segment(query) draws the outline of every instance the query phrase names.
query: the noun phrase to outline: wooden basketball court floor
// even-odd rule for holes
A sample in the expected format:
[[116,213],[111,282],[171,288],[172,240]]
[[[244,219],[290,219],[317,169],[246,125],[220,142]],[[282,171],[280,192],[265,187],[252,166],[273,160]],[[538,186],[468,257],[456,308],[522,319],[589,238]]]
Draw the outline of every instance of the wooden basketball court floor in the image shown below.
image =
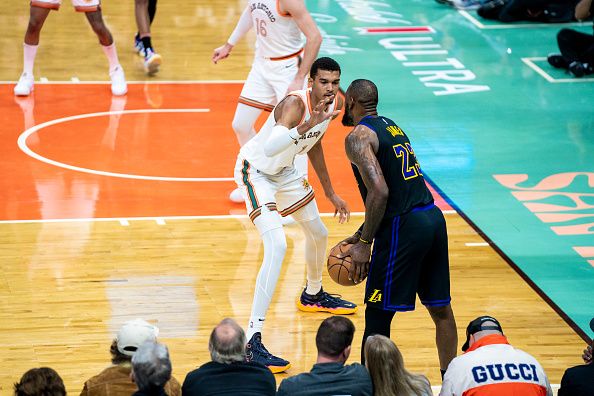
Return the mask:
[[[207,344],[211,328],[224,317],[232,317],[245,326],[249,315],[253,288],[262,255],[259,238],[241,206],[228,202],[226,196],[233,187],[232,170],[238,148],[230,126],[242,81],[249,69],[253,49],[244,40],[227,61],[214,67],[209,61],[211,50],[225,40],[239,14],[242,2],[205,1],[160,3],[154,29],[156,47],[166,59],[159,76],[147,79],[130,47],[134,31],[133,2],[103,1],[105,18],[115,38],[130,85],[126,98],[111,97],[106,82],[106,62],[82,16],[74,13],[66,1],[59,13],[52,13],[44,28],[35,71],[38,82],[31,98],[14,99],[11,84],[20,74],[22,36],[27,25],[27,2],[12,0],[0,18],[0,42],[3,53],[0,69],[0,110],[2,145],[0,160],[0,297],[0,393],[9,394],[12,385],[29,367],[52,366],[64,379],[70,394],[79,392],[85,380],[109,365],[109,344],[123,321],[141,316],[160,327],[160,340],[170,348],[175,377],[182,382],[187,372],[209,360]],[[480,314],[497,316],[512,344],[531,353],[542,363],[552,383],[558,383],[565,368],[579,363],[584,341],[552,307],[459,215],[436,193],[437,201],[446,214],[450,243],[453,306],[459,330],[459,346],[463,343],[466,323]],[[297,226],[285,227],[289,247],[274,299],[267,317],[264,336],[267,348],[293,362],[289,373],[277,375],[277,380],[309,369],[316,359],[315,332],[324,315],[297,312],[295,301],[304,282],[303,238]],[[433,325],[419,302],[415,312],[396,315],[392,334],[411,370],[427,374],[434,386],[440,384]],[[347,130],[335,122],[323,142],[335,188],[358,213],[363,210],[341,143]],[[330,235],[329,246],[355,231],[363,217],[357,213],[347,225],[338,225],[315,177],[311,177]],[[363,287],[339,287],[324,274],[325,288],[362,305]],[[357,362],[364,323],[362,310],[351,317],[357,327],[351,360]]]

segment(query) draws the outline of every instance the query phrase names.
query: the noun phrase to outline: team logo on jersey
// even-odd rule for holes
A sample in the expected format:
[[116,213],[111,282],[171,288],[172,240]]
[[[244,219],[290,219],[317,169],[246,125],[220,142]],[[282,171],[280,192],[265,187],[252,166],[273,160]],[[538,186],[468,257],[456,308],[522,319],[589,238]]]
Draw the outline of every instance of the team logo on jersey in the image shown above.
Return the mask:
[[371,296],[368,300],[368,302],[372,302],[373,303],[382,301],[382,295],[381,290],[375,289]]
[[303,180],[302,178],[302,183],[304,190],[309,191],[311,189],[311,185],[309,184],[308,180],[304,178]]
[[394,137],[395,137],[398,135],[404,136],[404,133],[401,128],[400,128],[397,126],[389,126],[385,129]]

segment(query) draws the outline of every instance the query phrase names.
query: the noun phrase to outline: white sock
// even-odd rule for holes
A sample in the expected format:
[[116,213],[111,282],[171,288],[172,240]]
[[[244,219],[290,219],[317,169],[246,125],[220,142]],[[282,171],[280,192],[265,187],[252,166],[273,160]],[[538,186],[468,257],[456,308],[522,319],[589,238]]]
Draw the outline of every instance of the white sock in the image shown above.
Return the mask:
[[23,45],[24,63],[23,72],[29,74],[27,75],[33,76],[33,71],[34,63],[38,47],[38,45],[29,45],[25,43]]
[[264,255],[262,264],[257,277],[251,313],[246,336],[249,341],[255,332],[261,332],[264,320],[272,298],[280,273],[287,246],[284,232],[280,223],[280,215],[276,212],[273,213],[263,210],[262,214],[256,218],[254,222],[260,231],[270,227],[270,222],[279,223],[272,228],[267,230],[261,235],[264,247]]
[[101,46],[105,54],[108,59],[110,72],[111,72],[120,65],[117,53],[115,42],[108,46]]
[[324,262],[326,258],[326,252],[328,232],[325,226],[319,217],[313,220],[299,223],[303,230],[306,238],[305,249],[305,259],[307,267],[307,282],[306,293],[310,295],[315,295],[322,289],[322,273]]
[[295,157],[294,165],[298,172],[306,178],[307,178],[308,174],[308,158],[307,154],[300,154]]

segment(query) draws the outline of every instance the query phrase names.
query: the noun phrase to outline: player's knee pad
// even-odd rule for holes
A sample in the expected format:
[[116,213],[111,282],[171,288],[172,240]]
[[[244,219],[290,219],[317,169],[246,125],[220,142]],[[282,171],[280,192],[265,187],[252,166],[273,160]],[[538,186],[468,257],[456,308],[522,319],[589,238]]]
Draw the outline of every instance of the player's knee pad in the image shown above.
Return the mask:
[[285,235],[281,227],[280,229],[272,229],[266,232],[262,236],[262,238],[264,245],[265,252],[264,253],[265,256],[270,256],[274,261],[278,261],[279,265],[281,264],[286,252],[287,248],[287,244]]
[[328,231],[326,227],[319,216],[312,220],[299,223],[302,228],[306,234],[316,241],[323,242],[327,241],[328,235]]

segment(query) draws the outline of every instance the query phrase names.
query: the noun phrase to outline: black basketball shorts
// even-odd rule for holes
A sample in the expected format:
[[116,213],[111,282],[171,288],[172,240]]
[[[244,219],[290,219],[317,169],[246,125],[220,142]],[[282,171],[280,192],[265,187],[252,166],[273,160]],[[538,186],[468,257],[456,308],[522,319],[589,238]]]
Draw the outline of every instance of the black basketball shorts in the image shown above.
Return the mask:
[[407,214],[384,220],[375,238],[369,273],[366,285],[365,303],[375,308],[391,311],[410,311],[415,309],[416,294],[418,294],[421,302],[426,306],[446,306],[451,302],[450,287],[447,230],[444,217],[440,209],[433,204],[416,208]]

